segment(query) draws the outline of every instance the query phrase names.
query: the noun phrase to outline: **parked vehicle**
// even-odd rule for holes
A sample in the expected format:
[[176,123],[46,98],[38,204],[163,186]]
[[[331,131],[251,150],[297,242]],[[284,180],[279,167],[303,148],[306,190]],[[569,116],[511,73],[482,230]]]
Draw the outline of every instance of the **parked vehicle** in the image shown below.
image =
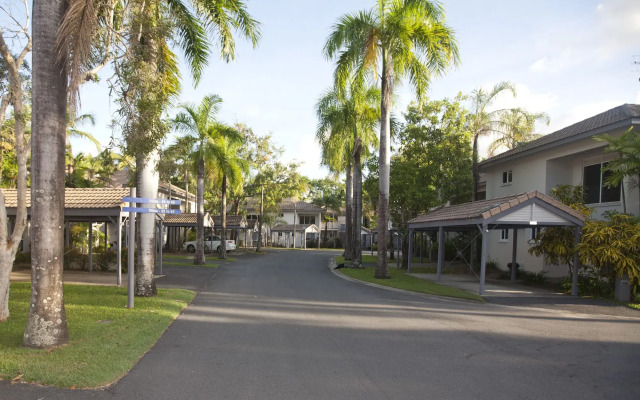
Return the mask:
[[[215,250],[220,253],[222,251],[221,240],[220,236],[206,236],[204,240],[205,251],[210,251]],[[196,249],[196,240],[192,241],[188,241],[183,244],[183,248],[189,252],[193,253]],[[226,248],[227,252],[232,251],[236,249],[236,245],[235,240],[226,239]]]

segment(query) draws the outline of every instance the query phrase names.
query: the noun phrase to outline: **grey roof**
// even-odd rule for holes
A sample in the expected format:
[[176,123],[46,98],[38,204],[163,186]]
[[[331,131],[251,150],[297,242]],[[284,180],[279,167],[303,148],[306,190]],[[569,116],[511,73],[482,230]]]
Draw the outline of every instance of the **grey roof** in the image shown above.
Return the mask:
[[[316,212],[314,213],[325,212],[322,208],[311,203],[303,201],[295,201],[295,210],[298,212]],[[258,210],[260,205],[260,198],[247,198],[247,204],[245,208],[248,211],[254,212]],[[278,208],[282,211],[294,211],[294,200],[287,198],[280,203]]]
[[[72,209],[82,209],[121,208],[123,197],[129,196],[129,188],[65,188],[65,208]],[[9,189],[3,188],[2,191],[5,198],[5,205],[8,209],[17,207],[17,189]],[[26,196],[27,207],[31,207],[31,189],[27,187]]]
[[478,164],[482,167],[521,155],[541,150],[550,147],[554,147],[571,141],[588,137],[607,132],[615,129],[633,124],[640,124],[640,105],[632,104],[624,104],[549,134],[538,139],[487,159]]
[[[237,215],[226,215],[226,228],[231,229],[243,229],[247,226],[246,220],[243,216]],[[222,226],[222,219],[220,215],[215,215],[217,216],[213,216],[214,226],[221,228]]]
[[[197,213],[183,213],[181,214],[168,214],[164,216],[164,226],[187,227],[197,227]],[[204,218],[204,227],[210,227],[214,226],[213,221],[211,217],[208,213],[205,213]]]
[[470,221],[486,220],[521,204],[533,199],[538,199],[583,222],[586,220],[586,216],[561,202],[537,191],[527,192],[504,197],[449,206],[440,207],[426,214],[421,215],[414,218],[409,221],[409,225],[421,223],[458,222],[461,226]]

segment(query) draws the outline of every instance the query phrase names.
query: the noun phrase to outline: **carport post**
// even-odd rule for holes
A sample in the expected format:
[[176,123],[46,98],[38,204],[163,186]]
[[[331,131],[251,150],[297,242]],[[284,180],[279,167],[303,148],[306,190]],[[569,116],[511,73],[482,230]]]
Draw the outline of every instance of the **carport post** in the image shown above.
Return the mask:
[[516,270],[517,262],[516,264],[517,252],[517,237],[518,229],[514,227],[513,232],[513,246],[512,251],[511,272],[511,282],[515,284],[516,278]]
[[[128,291],[127,289],[128,297],[128,308],[134,308],[134,294],[135,276],[134,278],[135,270],[134,262],[135,248],[135,220],[136,212],[129,212],[129,216],[128,259]],[[136,197],[136,188],[132,187],[130,190],[130,197]],[[131,207],[136,207],[134,202],[129,203]]]
[[437,281],[439,282],[441,281],[441,277],[444,261],[444,248],[445,250],[444,241],[444,227],[440,226],[439,229],[438,243],[439,245],[438,249],[437,272]]
[[407,272],[410,273],[411,271],[412,258],[413,242],[413,235],[414,231],[413,229],[409,229],[409,235],[408,254],[408,268]]
[[482,238],[481,255],[481,269],[480,278],[479,295],[483,295],[485,288],[486,264],[487,253],[488,237],[488,232],[487,225],[483,224],[481,227]]
[[[578,295],[578,277],[579,261],[577,249],[574,253],[573,261],[574,267],[572,279],[572,296],[577,297]],[[581,230],[579,226],[576,226],[574,232],[575,243],[576,247],[580,242],[581,236]]]
[[122,261],[121,259],[122,253],[122,216],[121,212],[118,216],[118,222],[117,245],[117,286],[121,286]]
[[93,259],[92,261],[93,255],[93,221],[89,220],[89,239],[88,248],[89,268],[89,269],[90,274],[93,270]]

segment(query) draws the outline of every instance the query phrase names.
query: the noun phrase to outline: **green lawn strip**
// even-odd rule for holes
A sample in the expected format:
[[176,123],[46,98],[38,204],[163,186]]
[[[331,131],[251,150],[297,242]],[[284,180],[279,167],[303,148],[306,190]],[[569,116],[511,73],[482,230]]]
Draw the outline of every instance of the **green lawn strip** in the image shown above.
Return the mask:
[[338,271],[352,278],[381,285],[411,291],[449,297],[479,301],[483,301],[482,296],[459,289],[442,285],[426,280],[407,275],[405,271],[394,268],[389,268],[390,279],[378,279],[374,278],[375,270],[375,266],[361,269],[345,268]]
[[170,261],[163,260],[163,266],[168,266],[189,267],[212,268],[217,268],[219,267],[219,263],[207,260],[205,264],[199,265],[193,264],[193,260],[184,262]]
[[[377,256],[375,255],[362,255],[362,263],[365,264],[375,264],[377,261]],[[348,264],[351,262],[349,261],[345,261],[344,257],[343,256],[339,256],[337,257],[336,258],[336,264],[345,263],[343,264]]]
[[68,345],[49,351],[21,348],[28,307],[30,283],[12,283],[9,307],[11,315],[8,321],[0,324],[0,379],[9,380],[22,374],[22,381],[56,386],[82,388],[104,386],[122,377],[157,340],[178,315],[194,298],[195,293],[187,290],[173,289],[169,290],[159,289],[157,298],[135,298],[135,307],[131,309],[126,308],[127,301],[126,288],[102,286],[64,285],[65,306],[69,327],[70,341]]

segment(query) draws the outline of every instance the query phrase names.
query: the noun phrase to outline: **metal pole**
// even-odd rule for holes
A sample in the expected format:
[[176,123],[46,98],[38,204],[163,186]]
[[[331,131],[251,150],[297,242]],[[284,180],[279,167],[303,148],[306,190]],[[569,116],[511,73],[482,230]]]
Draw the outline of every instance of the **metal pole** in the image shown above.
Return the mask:
[[163,257],[164,237],[164,227],[163,222],[161,219],[160,226],[160,247],[159,251],[160,257],[160,264],[159,262],[160,269],[160,273],[162,276],[163,272]]
[[408,268],[407,272],[410,273],[411,271],[412,258],[413,242],[413,229],[409,229],[409,235],[408,254]]
[[[128,262],[128,303],[127,308],[134,308],[134,293],[135,277],[134,279],[135,272],[134,268],[135,238],[135,221],[136,213],[130,211],[129,216],[129,229]],[[130,197],[136,197],[136,188],[130,188]],[[135,207],[135,203],[130,203],[130,207]]]
[[121,254],[122,248],[122,216],[120,213],[118,216],[118,223],[117,246],[117,286],[121,286],[122,261],[122,252]]
[[293,247],[295,250],[296,246],[296,237],[295,239],[296,231],[296,209],[297,203],[294,199],[294,214],[293,233]]
[[441,278],[444,261],[445,253],[444,255],[445,249],[444,239],[445,237],[444,232],[444,228],[441,226],[438,233],[438,248],[437,271],[437,281],[440,282]]
[[481,263],[480,281],[479,292],[480,295],[483,295],[485,290],[486,263],[487,256],[488,234],[487,226],[483,225],[481,228],[482,230]]
[[93,259],[92,261],[93,255],[93,222],[89,220],[89,239],[88,248],[89,268],[89,269],[90,274],[93,270]]
[[515,284],[516,278],[516,274],[517,260],[516,262],[517,254],[517,235],[518,231],[516,227],[513,230],[513,245],[512,252],[511,273],[511,282]]
[[[573,261],[574,269],[572,279],[572,296],[577,297],[578,295],[578,274],[579,262],[577,249],[574,253]],[[580,227],[575,227],[574,235],[575,241],[575,245],[579,244],[580,240]]]

